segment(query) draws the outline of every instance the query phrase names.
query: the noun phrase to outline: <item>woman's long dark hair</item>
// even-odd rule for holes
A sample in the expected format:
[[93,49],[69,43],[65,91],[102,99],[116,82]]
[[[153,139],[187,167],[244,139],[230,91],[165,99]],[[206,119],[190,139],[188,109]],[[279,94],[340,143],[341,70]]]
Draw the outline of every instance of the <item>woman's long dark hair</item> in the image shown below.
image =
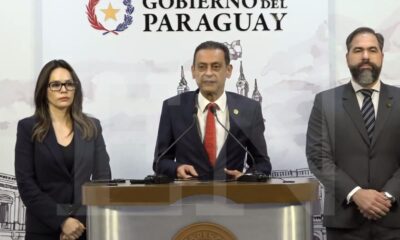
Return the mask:
[[70,115],[73,122],[76,122],[79,129],[82,133],[82,137],[86,140],[89,140],[97,136],[97,130],[94,123],[87,115],[82,112],[83,95],[80,81],[72,67],[64,60],[52,60],[43,67],[38,77],[35,89],[34,97],[35,107],[35,111],[34,115],[37,121],[33,129],[32,139],[42,143],[50,128],[52,123],[49,111],[47,92],[50,76],[53,70],[57,68],[62,68],[68,70],[76,86],[72,105],[68,109]]

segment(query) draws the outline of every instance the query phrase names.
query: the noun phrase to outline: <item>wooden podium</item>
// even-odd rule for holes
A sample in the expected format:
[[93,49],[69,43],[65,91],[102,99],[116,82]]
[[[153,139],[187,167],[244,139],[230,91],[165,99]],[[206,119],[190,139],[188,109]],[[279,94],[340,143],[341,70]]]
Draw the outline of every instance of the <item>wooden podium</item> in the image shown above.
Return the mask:
[[266,183],[215,182],[180,181],[170,184],[152,185],[123,183],[110,185],[94,183],[88,183],[83,186],[83,204],[88,206],[88,239],[104,240],[108,239],[117,240],[154,240],[158,239],[185,240],[229,240],[233,239],[244,240],[276,240],[280,239],[293,240],[312,239],[312,219],[311,202],[318,199],[318,184],[317,180],[301,179],[295,179],[295,183],[284,183],[280,180],[272,180]]

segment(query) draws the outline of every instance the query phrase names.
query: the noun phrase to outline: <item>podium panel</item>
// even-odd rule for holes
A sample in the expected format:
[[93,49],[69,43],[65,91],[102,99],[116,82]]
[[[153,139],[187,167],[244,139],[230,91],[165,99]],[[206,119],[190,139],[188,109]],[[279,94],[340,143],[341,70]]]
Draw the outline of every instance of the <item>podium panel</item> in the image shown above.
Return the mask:
[[191,182],[185,181],[162,185],[141,185],[119,184],[115,186],[110,186],[99,184],[85,184],[83,188],[83,203],[88,206],[88,239],[104,240],[133,239],[165,239],[182,240],[235,239],[274,240],[279,239],[292,240],[312,239],[312,230],[311,201],[317,200],[318,192],[318,185],[316,181],[308,180],[301,180],[291,184],[283,183],[279,180],[275,180],[265,183],[211,182]]

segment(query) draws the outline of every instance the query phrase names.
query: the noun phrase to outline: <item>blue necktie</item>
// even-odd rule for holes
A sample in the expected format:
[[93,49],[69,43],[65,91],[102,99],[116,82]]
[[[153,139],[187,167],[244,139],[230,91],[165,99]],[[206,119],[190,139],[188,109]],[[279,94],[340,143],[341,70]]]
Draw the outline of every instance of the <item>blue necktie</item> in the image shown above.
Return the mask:
[[362,116],[363,117],[366,128],[370,142],[372,142],[374,128],[375,126],[375,114],[371,96],[372,96],[373,90],[369,89],[363,89],[359,91],[364,95],[364,98],[361,110]]

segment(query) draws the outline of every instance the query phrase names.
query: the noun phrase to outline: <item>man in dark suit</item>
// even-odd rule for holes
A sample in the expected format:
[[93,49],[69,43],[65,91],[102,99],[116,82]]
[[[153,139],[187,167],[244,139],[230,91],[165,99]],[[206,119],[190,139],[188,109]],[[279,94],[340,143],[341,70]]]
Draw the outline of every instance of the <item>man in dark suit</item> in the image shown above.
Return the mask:
[[[196,48],[192,68],[192,75],[199,87],[197,91],[184,93],[164,101],[161,115],[153,167],[156,173],[165,174],[173,178],[180,178],[184,179],[195,177],[202,179],[216,179],[237,178],[242,175],[245,164],[246,152],[223,128],[216,120],[213,113],[214,109],[217,117],[250,152],[255,161],[255,167],[250,156],[247,156],[247,163],[250,167],[247,171],[257,170],[266,174],[270,174],[271,166],[263,133],[265,128],[260,104],[253,100],[224,90],[226,79],[231,76],[232,68],[230,61],[229,51],[225,45],[215,42],[209,41],[201,44]],[[184,137],[160,159],[161,154],[193,123],[195,124]]]
[[324,224],[327,229],[327,236],[329,240],[336,239],[344,240],[349,239],[377,239],[381,240],[390,239],[400,239],[400,213],[396,201],[400,196],[400,89],[382,83],[379,78],[384,55],[383,51],[384,39],[382,35],[369,28],[362,27],[355,30],[348,37],[346,42],[348,51],[346,55],[347,63],[353,78],[349,83],[321,93],[316,95],[308,126],[306,153],[310,169],[325,187],[324,218]]

